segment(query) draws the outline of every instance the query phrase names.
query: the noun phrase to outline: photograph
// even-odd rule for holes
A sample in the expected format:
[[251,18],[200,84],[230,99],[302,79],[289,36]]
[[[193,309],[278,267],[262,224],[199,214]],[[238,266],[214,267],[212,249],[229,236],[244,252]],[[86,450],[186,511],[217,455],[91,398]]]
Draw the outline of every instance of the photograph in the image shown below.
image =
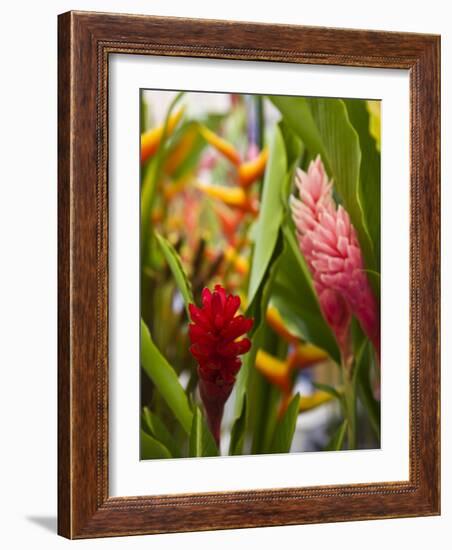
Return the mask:
[[140,460],[380,449],[381,370],[380,357],[380,201],[381,101],[377,98],[338,98],[140,89],[140,146],[137,161],[140,166],[140,310],[140,387],[137,420],[140,424]]
[[452,290],[446,282],[452,277],[452,172],[451,135],[452,30],[449,3],[379,1],[255,2],[51,0],[44,2],[10,2],[3,4],[1,113],[3,198],[0,202],[2,245],[1,347],[2,539],[4,549],[87,550],[149,550],[265,550],[296,545],[311,550],[385,550],[403,545],[408,550],[450,549],[452,536],[452,369],[440,363],[452,355]]

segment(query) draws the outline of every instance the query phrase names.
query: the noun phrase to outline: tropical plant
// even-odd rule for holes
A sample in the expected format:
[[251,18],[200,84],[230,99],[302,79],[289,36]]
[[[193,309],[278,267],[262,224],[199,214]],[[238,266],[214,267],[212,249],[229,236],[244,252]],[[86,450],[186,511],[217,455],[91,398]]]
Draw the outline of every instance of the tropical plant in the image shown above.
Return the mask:
[[[198,109],[208,103],[206,94],[170,94],[143,91],[142,96],[141,176],[141,459],[287,452],[307,450],[332,450],[379,447],[380,433],[379,371],[380,367],[380,180],[379,103],[354,100],[276,96],[224,95],[225,105],[221,110]],[[154,96],[166,97],[169,108],[162,120],[150,121]]]

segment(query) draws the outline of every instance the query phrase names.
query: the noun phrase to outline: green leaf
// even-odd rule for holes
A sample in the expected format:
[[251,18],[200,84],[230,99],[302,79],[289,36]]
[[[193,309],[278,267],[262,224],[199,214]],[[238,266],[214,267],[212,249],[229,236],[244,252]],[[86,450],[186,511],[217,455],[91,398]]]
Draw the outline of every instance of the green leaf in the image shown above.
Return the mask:
[[351,375],[344,369],[344,387],[343,396],[344,398],[342,402],[344,415],[348,422],[347,427],[347,434],[348,450],[357,449],[358,434],[357,397],[357,380],[362,364],[363,352],[368,342],[357,320],[353,317],[351,328],[354,356]]
[[148,129],[149,113],[148,104],[147,104],[143,90],[141,90],[140,93],[140,132],[143,133]]
[[329,175],[335,182],[335,189],[339,194],[355,228],[366,260],[367,267],[378,271],[378,265],[369,232],[365,222],[363,208],[360,201],[360,189],[361,149],[358,135],[350,122],[344,100],[328,98],[310,98],[279,96],[270,96],[271,100],[280,111],[288,125],[296,132],[313,156],[320,154]]
[[280,128],[276,126],[274,132],[273,141],[271,145],[269,158],[264,178],[260,212],[256,228],[255,243],[252,260],[248,293],[248,302],[252,302],[258,290],[272,256],[277,240],[279,230],[284,212],[283,205],[280,199],[281,187],[285,179],[287,167],[287,161],[284,143]]
[[281,133],[283,137],[289,166],[284,183],[281,187],[281,201],[285,215],[282,222],[282,229],[284,237],[284,250],[278,264],[279,268],[272,289],[272,304],[278,308],[287,326],[293,327],[296,335],[313,343],[324,349],[337,361],[339,357],[339,352],[335,339],[320,310],[316,294],[312,284],[312,279],[301,253],[295,235],[295,228],[291,219],[288,204],[288,200],[293,182],[293,175],[299,160],[302,148],[300,140],[290,127],[284,121],[280,123]]
[[187,397],[178,379],[177,374],[158,349],[152,340],[149,329],[141,319],[141,352],[140,350],[141,363],[146,373],[153,382],[167,404],[188,435],[191,431],[192,419],[193,415],[190,409]]
[[321,383],[316,382],[312,382],[313,386],[316,388],[329,394],[333,397],[339,400],[342,400],[342,396],[340,392],[335,388],[329,385]]
[[278,411],[281,400],[281,392],[279,388],[272,384],[259,372],[255,369],[253,373],[260,382],[260,406],[255,413],[255,425],[253,433],[252,448],[252,454],[265,454],[269,452],[277,423],[278,417]]
[[276,245],[273,251],[273,254],[257,292],[253,300],[248,306],[246,312],[246,316],[254,318],[254,324],[249,336],[251,340],[251,349],[244,357],[242,366],[238,374],[234,392],[235,394],[235,409],[236,415],[239,415],[242,409],[243,399],[249,383],[249,373],[255,363],[257,351],[261,345],[265,315],[268,305],[282,251],[282,239],[281,232],[279,232]]
[[300,395],[297,393],[292,399],[284,415],[281,420],[277,425],[272,443],[270,453],[286,453],[290,451],[290,449],[296,426],[296,422],[298,417],[300,400]]
[[272,303],[278,310],[281,316],[295,331],[297,336],[314,344],[327,352],[336,363],[340,363],[340,353],[334,335],[322,315],[316,294],[312,283],[312,279],[302,255],[298,247],[293,228],[288,222],[283,225],[284,243],[284,251],[281,258],[272,291]]
[[188,305],[195,302],[194,301],[191,284],[185,272],[178,254],[170,242],[162,236],[156,232],[155,235],[164,256],[176,282],[178,288],[183,297],[188,317],[189,315]]
[[284,120],[281,120],[278,125],[280,127],[283,138],[286,151],[288,169],[286,175],[283,185],[281,185],[281,199],[284,211],[285,213],[290,215],[289,202],[289,198],[294,185],[294,177],[295,171],[299,163],[303,148],[302,143],[298,137],[285,122]]
[[[206,142],[198,132],[197,133],[197,121],[189,120],[181,125],[181,127],[175,132],[174,136],[171,140],[171,148],[177,147],[181,139],[184,139],[187,133],[196,130],[196,134],[190,149],[175,169],[171,176],[175,182],[185,177],[194,171],[198,165],[201,154],[206,146]],[[212,131],[216,131],[224,119],[224,114],[211,113],[202,119],[202,124],[206,126]]]
[[[278,124],[283,138],[285,147],[287,160],[287,164],[289,168],[289,172],[293,169],[294,165],[297,165],[299,161],[303,151],[303,145],[300,139],[296,133],[291,129],[283,118]],[[285,202],[287,198],[287,194],[283,198],[283,202]]]
[[141,228],[140,232],[141,236],[141,253],[143,257],[143,262],[147,259],[150,236],[150,224],[152,211],[156,193],[158,165],[158,160],[156,156],[154,156],[146,162],[146,163],[142,168],[142,173],[141,178],[142,182],[141,191]]
[[358,134],[362,158],[360,165],[360,183],[358,189],[359,201],[362,207],[365,223],[372,241],[376,260],[376,267],[379,272],[380,258],[380,230],[381,208],[380,184],[381,178],[381,166],[380,155],[376,147],[376,143],[369,130],[370,116],[365,100],[351,99],[344,99],[346,105],[350,121]]
[[206,423],[202,413],[198,406],[196,407],[194,412],[190,435],[189,448],[189,457],[207,457],[218,456],[218,450],[213,437]]
[[[285,209],[284,189],[288,176],[287,160],[294,164],[299,156],[301,145],[299,140],[289,129],[278,125],[275,129],[268,165],[265,173],[261,203],[261,211],[258,222],[253,229],[253,238],[255,245],[251,265],[251,273],[248,294],[248,307],[245,315],[254,317],[254,326],[251,334],[252,348],[245,357],[242,367],[239,372],[235,393],[235,407],[236,415],[240,415],[242,410],[244,397],[250,383],[249,373],[254,365],[257,351],[260,347],[263,334],[265,316],[283,248],[282,235],[280,229]],[[247,413],[246,424],[249,419]]]
[[374,291],[378,301],[378,303],[380,302],[381,292],[381,278],[380,273],[372,270],[366,270],[368,269],[364,270],[367,274],[367,277],[373,290]]
[[231,432],[231,436],[229,448],[229,456],[237,455],[241,455],[242,453],[245,435],[246,421],[247,409],[246,394],[243,400],[242,409],[240,415],[235,420],[233,424]]
[[328,160],[322,137],[320,133],[316,122],[312,114],[307,98],[291,96],[269,96],[269,98],[281,113],[285,122],[302,140],[305,145],[311,152],[321,154],[328,172]]
[[333,436],[325,450],[330,451],[338,451],[342,449],[348,425],[348,421],[344,420],[339,426],[333,435]]
[[168,430],[160,418],[146,407],[144,407],[142,413],[142,425],[144,430],[164,445],[170,452],[173,457],[181,457],[181,453],[179,448],[173,437]]
[[[248,424],[248,429],[251,436],[251,454],[257,454],[266,453],[272,441],[277,419],[277,413],[281,397],[281,393],[280,389],[269,382],[267,378],[254,367],[250,374],[247,397],[252,404],[252,408],[249,412],[247,420]],[[277,357],[284,358],[287,356],[287,346],[283,344],[285,353],[278,354],[278,347],[280,346],[281,340],[265,321],[261,328],[259,348]]]
[[143,430],[140,430],[140,455],[141,459],[145,460],[150,459],[156,459],[171,458],[171,454],[165,446]]
[[369,421],[378,441],[380,441],[380,402],[374,398],[370,377],[373,359],[373,350],[371,345],[367,340],[365,346],[357,361],[355,374],[356,378],[357,389],[360,400],[367,412]]

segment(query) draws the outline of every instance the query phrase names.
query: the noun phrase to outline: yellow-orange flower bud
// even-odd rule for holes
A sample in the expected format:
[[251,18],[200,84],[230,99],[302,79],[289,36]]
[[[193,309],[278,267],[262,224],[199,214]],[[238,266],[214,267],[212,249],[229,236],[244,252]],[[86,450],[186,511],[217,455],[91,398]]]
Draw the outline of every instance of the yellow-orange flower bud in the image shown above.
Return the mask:
[[262,374],[273,384],[281,388],[284,393],[290,392],[291,387],[290,368],[287,362],[276,358],[270,354],[261,349],[259,349],[256,356],[255,366],[258,371]]
[[245,188],[249,186],[263,175],[265,169],[269,154],[267,146],[265,147],[256,158],[248,162],[242,162],[238,168],[238,177],[240,185]]
[[316,390],[313,394],[305,396],[306,395],[302,395],[300,399],[300,412],[306,412],[311,410],[332,400],[333,399],[332,395],[326,392],[321,390]]
[[[146,162],[150,157],[154,155],[158,148],[163,135],[164,126],[163,124],[149,130],[141,135],[141,163]],[[167,135],[170,135],[174,130],[182,116],[184,111],[183,107],[168,117],[167,130]]]
[[299,338],[291,333],[285,324],[279,312],[275,307],[269,306],[266,313],[266,320],[270,327],[285,340],[289,343],[299,344]]
[[200,133],[205,140],[222,154],[236,166],[240,165],[241,161],[241,156],[232,144],[227,141],[219,136],[204,125],[199,124],[198,127]]
[[295,349],[291,355],[289,360],[291,368],[302,368],[310,366],[329,359],[327,353],[323,350],[310,343],[303,343],[298,345],[297,345]]
[[249,270],[249,265],[248,261],[237,253],[234,247],[230,246],[225,248],[224,254],[225,258],[228,262],[232,263],[234,267],[237,272],[243,275],[247,274]]
[[240,208],[238,209],[256,214],[258,210],[258,207],[255,200],[249,197],[241,187],[230,187],[219,185],[203,183],[199,181],[195,183],[196,187],[210,197],[220,200],[225,204],[231,207]]
[[164,169],[167,174],[171,176],[186,159],[193,148],[195,141],[197,137],[197,133],[195,125],[190,125],[190,126],[178,142],[170,152],[164,164]]

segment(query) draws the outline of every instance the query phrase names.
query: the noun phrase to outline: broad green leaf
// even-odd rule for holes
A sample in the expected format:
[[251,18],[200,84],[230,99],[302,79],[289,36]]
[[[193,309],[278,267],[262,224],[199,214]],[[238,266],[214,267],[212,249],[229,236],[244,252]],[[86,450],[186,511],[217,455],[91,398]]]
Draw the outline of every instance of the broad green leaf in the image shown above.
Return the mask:
[[366,100],[366,107],[369,113],[369,132],[375,141],[376,147],[379,152],[381,151],[381,100]]
[[158,349],[152,340],[150,332],[145,323],[141,319],[141,352],[140,350],[141,363],[146,373],[153,382],[167,404],[188,435],[191,431],[192,419],[193,415],[190,409],[187,397],[178,379],[177,374]]
[[176,442],[160,418],[146,407],[144,407],[142,413],[143,426],[144,430],[148,432],[148,434],[152,436],[164,445],[170,452],[173,457],[181,457],[181,453]]
[[[251,278],[249,286],[247,315],[253,317],[255,322],[251,336],[252,342],[252,348],[245,357],[243,365],[239,373],[235,393],[235,409],[238,416],[242,410],[243,398],[250,384],[249,375],[250,371],[254,365],[257,351],[261,345],[261,341],[264,336],[264,321],[283,247],[282,235],[280,229],[281,224],[286,207],[285,203],[284,188],[289,176],[287,163],[289,159],[291,171],[300,153],[301,145],[299,139],[287,128],[282,125],[278,125],[275,130],[269,163],[266,170],[263,187],[261,212],[259,220],[253,229],[253,238],[255,245],[252,260]],[[252,444],[263,448],[268,430],[268,426],[263,422],[261,437],[254,436]],[[251,416],[247,414],[246,423]]]
[[[256,368],[252,368],[250,373],[247,396],[249,401],[252,405],[247,416],[247,433],[251,436],[248,438],[251,443],[251,454],[259,454],[266,453],[269,451],[272,441],[276,424],[278,419],[278,412],[282,395],[280,388],[272,383]],[[288,348],[287,342],[281,338],[270,326],[267,322],[263,322],[260,333],[259,349],[272,356],[283,361],[287,358]]]
[[286,319],[299,337],[312,343],[325,350],[335,362],[340,363],[340,353],[335,338],[321,312],[317,297],[312,283],[312,279],[298,246],[293,228],[286,222],[283,227],[284,239],[284,251],[281,257],[278,270],[272,290],[272,302],[278,310],[284,320]]
[[339,426],[333,435],[328,445],[325,449],[327,451],[338,451],[342,449],[344,441],[345,436],[347,431],[348,421],[344,420]]
[[169,241],[156,232],[155,235],[164,256],[176,282],[178,288],[183,297],[188,317],[189,315],[188,305],[195,302],[194,301],[191,284],[185,272],[178,254]]
[[309,150],[314,154],[320,154],[329,173],[328,160],[322,137],[316,122],[312,114],[307,98],[291,96],[269,96],[269,98],[281,113],[286,124],[298,135]]
[[363,209],[360,200],[360,178],[361,152],[358,134],[350,122],[345,104],[342,100],[329,98],[310,98],[279,96],[270,96],[271,100],[280,111],[288,125],[296,132],[313,156],[320,154],[329,175],[335,182],[335,189],[338,193],[346,209],[357,232],[359,240],[365,256],[367,267],[378,270],[375,253],[365,221]]
[[280,127],[283,138],[286,151],[288,169],[286,175],[284,182],[281,186],[281,199],[284,210],[288,216],[290,215],[289,202],[289,198],[294,185],[294,178],[295,170],[299,163],[303,148],[302,143],[298,137],[283,119],[279,122],[278,126]]
[[270,452],[275,453],[285,453],[289,452],[294,434],[299,411],[300,395],[297,393],[292,399],[280,422],[276,425],[274,437],[271,446]]
[[239,416],[243,408],[243,403],[246,396],[250,372],[255,363],[256,356],[259,346],[261,331],[259,326],[253,333],[251,337],[251,343],[252,343],[250,351],[242,358],[242,365],[237,376],[234,391],[234,407],[235,415]]
[[289,211],[288,202],[293,179],[293,173],[301,150],[299,141],[292,136],[293,132],[282,125],[284,139],[291,165],[282,194],[282,198],[285,214],[283,219],[282,230],[284,237],[284,247],[275,281],[272,290],[272,303],[279,311],[286,324],[302,339],[308,340],[328,352],[335,361],[339,361],[339,351],[334,337],[322,314],[312,282],[312,278],[300,250],[295,234],[295,228]]
[[[293,181],[293,175],[301,153],[301,142],[297,136],[283,121],[280,126],[286,149],[286,153],[289,165],[284,184],[281,188],[281,198],[285,215],[282,224],[284,239],[284,251],[280,261],[277,275],[272,290],[272,303],[283,310],[282,315],[288,326],[295,327],[295,333],[301,338],[315,343],[330,353],[336,361],[340,355],[334,337],[324,319],[319,307],[309,271],[299,250],[298,243],[295,236],[295,229],[289,213],[288,201]],[[283,299],[283,293],[288,299]],[[283,291],[282,286],[287,286]]]
[[252,345],[250,350],[244,357],[242,366],[238,374],[234,392],[235,394],[235,412],[238,416],[242,409],[243,399],[248,387],[249,379],[249,373],[255,362],[257,351],[261,345],[261,341],[266,310],[268,305],[283,247],[281,232],[279,232],[276,244],[270,261],[266,271],[253,300],[248,306],[246,312],[246,316],[254,318],[254,324],[251,332],[249,335]]
[[[283,118],[278,124],[283,138],[286,152],[287,162],[288,167],[290,172],[294,165],[298,164],[303,151],[303,144],[298,136],[285,121]],[[287,198],[287,194],[283,198],[284,203]]]
[[171,458],[171,454],[165,446],[143,430],[140,430],[140,456],[142,460],[151,459],[156,459]]
[[280,389],[267,381],[267,385],[268,389],[265,403],[266,407],[265,415],[263,415],[262,430],[260,434],[260,441],[259,448],[261,453],[268,453],[274,434],[278,418],[278,412],[281,399],[281,393]]
[[240,415],[235,420],[233,424],[231,432],[231,436],[229,448],[229,456],[237,455],[241,455],[242,453],[245,435],[247,408],[246,395],[243,400],[242,409]]
[[[272,440],[277,419],[277,414],[278,408],[281,398],[281,391],[255,368],[251,370],[248,388],[248,393],[249,401],[252,405],[247,418],[248,424],[247,428],[251,436],[251,454],[261,454],[267,452]],[[277,334],[269,327],[267,323],[263,323],[261,330],[261,335],[259,348],[277,357],[285,358],[287,355],[287,347],[284,342],[284,350],[286,353],[278,355],[278,351],[281,340]]]
[[271,145],[269,158],[264,177],[260,214],[257,222],[248,293],[248,302],[252,302],[258,290],[272,256],[277,240],[279,230],[284,212],[282,203],[280,199],[281,187],[285,179],[287,167],[287,161],[284,143],[280,129],[276,126],[274,132],[273,141]]
[[199,407],[196,407],[194,412],[190,435],[189,446],[189,457],[207,457],[218,456],[218,450],[213,437],[206,423],[202,413]]
[[376,260],[376,268],[379,272],[380,258],[380,235],[381,201],[380,193],[381,169],[380,155],[376,147],[376,143],[369,130],[370,122],[370,115],[365,100],[351,99],[344,99],[350,120],[359,137],[360,147],[362,156],[360,166],[360,184],[358,188],[359,201],[362,207],[365,223],[372,241]]

